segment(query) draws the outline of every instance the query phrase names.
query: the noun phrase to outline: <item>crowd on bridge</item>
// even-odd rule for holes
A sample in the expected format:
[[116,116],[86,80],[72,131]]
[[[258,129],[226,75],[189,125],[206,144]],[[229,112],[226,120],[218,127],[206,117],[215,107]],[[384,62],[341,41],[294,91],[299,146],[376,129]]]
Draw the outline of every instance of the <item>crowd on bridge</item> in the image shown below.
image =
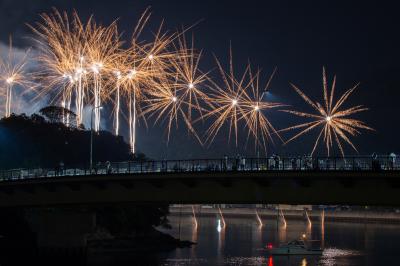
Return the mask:
[[234,157],[229,157],[226,155],[219,159],[187,160],[163,160],[159,161],[145,160],[138,160],[127,162],[118,162],[112,163],[108,161],[104,163],[97,162],[90,167],[66,167],[62,161],[53,169],[49,168],[21,169],[9,170],[0,172],[0,178],[6,179],[11,178],[26,178],[74,175],[120,174],[129,173],[172,172],[222,171],[261,171],[278,170],[285,171],[295,170],[300,171],[307,170],[311,171],[332,170],[350,170],[354,171],[369,170],[375,171],[386,170],[400,170],[400,165],[397,159],[397,155],[393,152],[383,156],[374,153],[370,156],[344,157],[315,157],[307,155],[299,156],[281,156],[277,154],[273,154],[269,157],[257,158],[250,158],[242,156],[238,154]]

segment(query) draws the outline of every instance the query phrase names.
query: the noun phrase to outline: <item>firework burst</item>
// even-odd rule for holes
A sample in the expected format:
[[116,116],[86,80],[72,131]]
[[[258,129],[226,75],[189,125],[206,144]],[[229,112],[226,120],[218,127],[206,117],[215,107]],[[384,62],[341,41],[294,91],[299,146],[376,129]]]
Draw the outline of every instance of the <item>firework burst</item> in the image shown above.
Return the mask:
[[281,141],[282,139],[270,121],[266,114],[268,110],[287,106],[281,103],[265,101],[264,97],[270,86],[270,84],[276,72],[276,68],[275,68],[268,81],[265,86],[261,89],[260,80],[260,70],[254,76],[250,68],[249,72],[250,80],[251,80],[250,89],[243,93],[241,101],[242,115],[246,123],[246,127],[248,128],[247,139],[248,141],[253,136],[255,149],[262,146],[266,155],[267,153],[267,147],[268,143],[274,143],[273,136],[277,136]]
[[169,84],[167,80],[163,82],[158,84],[157,89],[149,92],[150,96],[149,99],[145,100],[146,105],[142,115],[148,115],[148,118],[155,117],[154,125],[160,122],[166,122],[167,126],[166,130],[167,132],[167,140],[169,143],[172,127],[179,127],[179,118],[181,118],[189,130],[195,137],[200,143],[202,143],[200,138],[196,132],[185,111],[184,106],[189,104],[177,95],[177,90],[173,84]]
[[[144,49],[146,56],[143,64],[152,74],[150,85],[147,90],[148,98],[144,101],[145,105],[143,115],[150,117],[155,117],[155,123],[162,121],[167,123],[167,141],[169,141],[172,128],[177,126],[180,117],[190,133],[201,143],[203,143],[193,127],[194,122],[192,118],[194,111],[201,113],[200,99],[205,100],[206,94],[200,90],[200,84],[206,80],[206,73],[201,73],[198,68],[200,58],[201,54],[196,54],[193,48],[193,43],[189,47],[184,36],[184,32],[167,35],[159,30],[155,36],[155,41]],[[177,40],[177,44],[172,43]]]
[[242,109],[241,100],[247,89],[251,86],[251,81],[245,81],[251,66],[247,65],[242,76],[238,80],[235,76],[233,65],[232,51],[230,48],[229,72],[225,71],[220,61],[216,57],[216,61],[223,84],[222,86],[218,85],[217,83],[210,79],[211,86],[209,86],[210,90],[209,99],[208,103],[210,107],[210,111],[203,115],[202,118],[215,117],[217,118],[215,120],[206,132],[206,141],[210,143],[213,141],[220,130],[225,123],[229,124],[228,140],[230,140],[233,133],[236,146],[238,142],[238,122],[244,118],[244,110]]
[[199,65],[202,54],[202,51],[196,52],[194,48],[194,41],[192,36],[192,42],[188,44],[183,33],[178,39],[178,47],[175,49],[178,51],[178,55],[172,62],[173,69],[176,74],[175,81],[175,85],[183,101],[187,106],[187,120],[191,125],[193,121],[192,117],[195,110],[201,117],[203,113],[202,105],[207,102],[208,96],[203,90],[205,82],[208,80],[207,74],[199,70]]
[[[83,23],[75,11],[70,18],[66,12],[61,13],[55,9],[52,14],[41,14],[42,22],[36,23],[36,27],[30,26],[33,31],[37,36],[35,40],[40,53],[38,60],[41,64],[42,68],[37,75],[44,86],[42,91],[38,97],[45,95],[52,95],[52,102],[61,102],[62,106],[70,109],[73,98],[75,101],[75,108],[77,115],[77,124],[82,124],[83,109],[86,104],[93,104],[96,106],[101,106],[101,100],[109,92],[104,92],[102,84],[105,77],[105,73],[114,65],[114,61],[118,58],[121,44],[115,21],[106,27],[97,25],[92,16],[88,19],[87,23]],[[95,130],[98,130],[100,121],[100,110],[96,108],[95,117]]]
[[294,140],[316,128],[321,128],[310,155],[314,153],[318,145],[322,139],[325,144],[328,156],[335,142],[336,143],[343,157],[344,156],[344,152],[341,140],[348,144],[356,151],[358,151],[350,138],[351,137],[361,134],[360,129],[374,130],[367,126],[363,121],[352,118],[349,116],[369,110],[365,106],[359,105],[348,108],[343,108],[344,104],[350,96],[360,84],[357,84],[353,87],[349,89],[335,102],[334,95],[336,84],[336,75],[333,79],[330,91],[329,92],[325,68],[323,68],[323,74],[322,78],[323,82],[323,97],[324,105],[312,100],[296,86],[292,84],[291,85],[296,92],[302,97],[305,102],[313,108],[316,113],[309,113],[291,110],[282,110],[284,111],[298,116],[312,119],[314,121],[299,124],[282,130],[282,131],[295,130],[299,130],[301,131],[285,142],[288,143]]
[[264,89],[260,85],[260,71],[253,73],[249,62],[240,78],[236,78],[233,67],[232,51],[230,51],[229,71],[226,72],[217,58],[216,62],[223,82],[223,87],[212,81],[211,82],[211,92],[208,98],[209,101],[210,111],[201,117],[206,118],[214,115],[215,119],[207,131],[207,141],[211,143],[225,123],[229,125],[228,140],[234,135],[236,146],[238,143],[238,132],[239,124],[242,120],[247,133],[247,141],[250,137],[254,137],[255,148],[262,146],[266,152],[267,143],[271,142],[273,134],[279,135],[271,123],[266,115],[267,110],[285,106],[279,103],[268,102],[263,99],[264,94],[268,89],[271,81],[275,73],[275,69]]

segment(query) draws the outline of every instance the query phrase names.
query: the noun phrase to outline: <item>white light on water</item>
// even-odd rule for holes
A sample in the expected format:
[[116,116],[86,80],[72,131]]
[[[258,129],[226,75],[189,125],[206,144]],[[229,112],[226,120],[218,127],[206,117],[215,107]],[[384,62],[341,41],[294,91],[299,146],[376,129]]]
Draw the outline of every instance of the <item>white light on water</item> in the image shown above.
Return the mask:
[[218,222],[217,229],[218,232],[221,232],[222,229],[221,224],[221,220],[219,219],[216,221]]

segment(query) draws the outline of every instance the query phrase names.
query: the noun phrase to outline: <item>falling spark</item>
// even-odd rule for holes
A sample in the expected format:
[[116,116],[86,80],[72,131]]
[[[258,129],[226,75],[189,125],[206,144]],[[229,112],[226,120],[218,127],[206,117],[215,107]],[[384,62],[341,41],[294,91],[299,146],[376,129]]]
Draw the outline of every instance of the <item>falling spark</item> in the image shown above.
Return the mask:
[[301,117],[310,118],[315,121],[300,124],[287,128],[281,131],[296,130],[302,130],[287,141],[285,142],[288,143],[307,133],[315,128],[321,127],[321,130],[314,144],[311,155],[314,153],[322,137],[329,157],[329,155],[334,143],[336,143],[343,157],[344,157],[344,152],[340,138],[357,152],[357,149],[350,139],[350,136],[355,136],[361,134],[360,129],[373,130],[373,129],[367,126],[363,121],[351,118],[349,116],[368,110],[369,109],[359,105],[348,108],[342,108],[343,105],[359,84],[357,84],[348,90],[335,102],[334,99],[334,95],[336,83],[336,75],[334,78],[329,92],[325,68],[323,68],[323,97],[324,103],[323,105],[318,102],[312,100],[306,95],[296,86],[291,84],[293,88],[303,99],[307,103],[316,111],[316,114],[290,110],[281,110]]
[[114,119],[114,123],[115,135],[118,136],[119,132],[119,125],[120,107],[120,95],[121,77],[121,73],[120,71],[116,71],[115,73],[116,79],[115,100]]

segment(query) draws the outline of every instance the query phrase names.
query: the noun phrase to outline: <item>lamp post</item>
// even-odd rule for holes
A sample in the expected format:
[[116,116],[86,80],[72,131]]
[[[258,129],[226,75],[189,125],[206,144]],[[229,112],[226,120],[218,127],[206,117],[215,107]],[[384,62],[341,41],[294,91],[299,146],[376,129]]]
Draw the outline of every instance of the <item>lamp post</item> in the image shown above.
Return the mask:
[[91,112],[90,129],[91,132],[90,137],[90,174],[92,173],[93,165],[93,129],[92,122],[93,114],[95,109],[102,109],[102,106],[93,106]]

